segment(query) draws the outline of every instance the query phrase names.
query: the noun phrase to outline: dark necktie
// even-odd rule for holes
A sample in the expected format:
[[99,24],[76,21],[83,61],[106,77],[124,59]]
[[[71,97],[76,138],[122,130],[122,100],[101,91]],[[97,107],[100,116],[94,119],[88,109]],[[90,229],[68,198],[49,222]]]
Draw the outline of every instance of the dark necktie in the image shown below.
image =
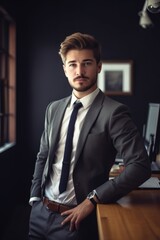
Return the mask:
[[74,131],[74,127],[77,115],[79,108],[83,107],[81,102],[78,103],[75,103],[74,108],[71,115],[68,127],[68,130],[66,140],[65,146],[64,155],[62,166],[61,179],[60,178],[59,191],[60,193],[64,192],[66,190],[69,174],[70,164],[72,148],[73,136]]

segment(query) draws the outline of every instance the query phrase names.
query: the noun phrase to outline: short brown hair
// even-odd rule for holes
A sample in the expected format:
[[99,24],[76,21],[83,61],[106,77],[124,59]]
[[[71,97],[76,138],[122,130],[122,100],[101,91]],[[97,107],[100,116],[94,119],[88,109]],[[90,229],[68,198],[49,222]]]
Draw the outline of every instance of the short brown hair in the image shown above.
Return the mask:
[[59,53],[61,57],[63,63],[65,63],[66,59],[66,55],[69,50],[78,49],[76,50],[88,49],[93,50],[93,54],[95,58],[97,63],[99,63],[101,59],[101,49],[100,45],[96,39],[92,36],[88,34],[83,34],[79,32],[72,34],[66,37],[64,41],[60,44],[60,48]]

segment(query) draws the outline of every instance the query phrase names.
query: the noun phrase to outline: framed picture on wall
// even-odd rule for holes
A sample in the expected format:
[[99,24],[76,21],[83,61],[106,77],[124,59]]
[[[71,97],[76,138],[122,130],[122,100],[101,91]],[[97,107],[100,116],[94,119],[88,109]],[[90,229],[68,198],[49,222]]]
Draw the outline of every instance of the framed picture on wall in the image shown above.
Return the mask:
[[132,95],[132,91],[133,71],[133,61],[131,60],[127,60],[129,61],[103,61],[102,64],[102,69],[98,77],[98,87],[107,95]]

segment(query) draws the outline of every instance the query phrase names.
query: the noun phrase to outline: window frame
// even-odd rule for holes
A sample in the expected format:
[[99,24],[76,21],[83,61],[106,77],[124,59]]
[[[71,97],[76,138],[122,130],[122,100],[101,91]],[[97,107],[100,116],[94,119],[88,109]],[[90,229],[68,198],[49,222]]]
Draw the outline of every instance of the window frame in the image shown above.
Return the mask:
[[0,152],[4,151],[16,143],[16,25],[14,21],[6,11],[5,9],[0,6],[0,63]]

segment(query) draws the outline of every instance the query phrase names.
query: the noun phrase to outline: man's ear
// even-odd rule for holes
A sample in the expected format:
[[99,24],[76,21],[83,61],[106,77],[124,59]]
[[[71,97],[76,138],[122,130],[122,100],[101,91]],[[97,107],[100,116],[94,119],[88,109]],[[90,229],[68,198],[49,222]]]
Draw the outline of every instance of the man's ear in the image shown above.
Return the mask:
[[100,73],[102,68],[102,62],[101,60],[98,64],[98,73]]
[[66,68],[64,64],[63,65],[63,69],[66,77],[67,77]]

